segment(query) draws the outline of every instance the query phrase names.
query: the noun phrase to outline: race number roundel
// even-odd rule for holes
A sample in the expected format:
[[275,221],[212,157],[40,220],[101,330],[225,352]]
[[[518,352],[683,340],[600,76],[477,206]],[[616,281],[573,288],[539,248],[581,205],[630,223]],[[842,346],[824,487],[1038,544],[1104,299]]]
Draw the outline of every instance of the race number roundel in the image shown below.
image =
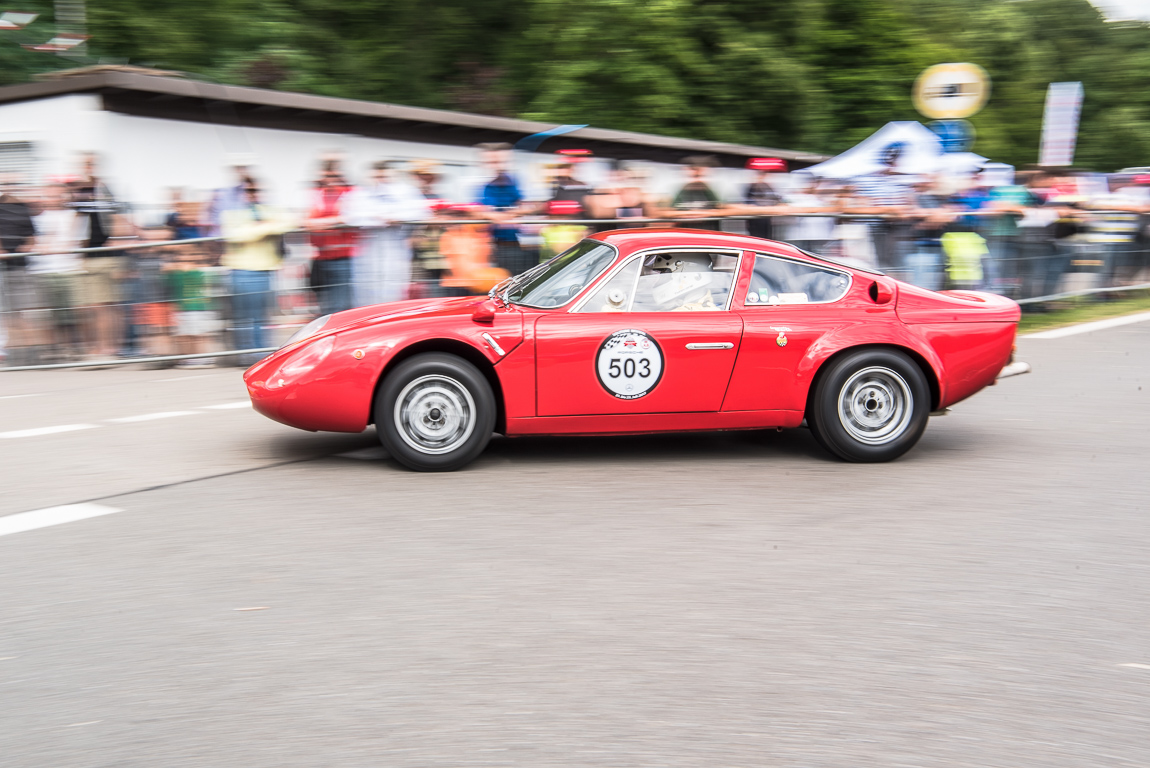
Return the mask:
[[644,331],[633,329],[625,329],[614,332],[604,340],[599,349],[596,362],[596,370],[599,381],[608,392],[617,398],[627,400],[638,399],[650,393],[660,381],[663,371],[663,354],[656,341]]

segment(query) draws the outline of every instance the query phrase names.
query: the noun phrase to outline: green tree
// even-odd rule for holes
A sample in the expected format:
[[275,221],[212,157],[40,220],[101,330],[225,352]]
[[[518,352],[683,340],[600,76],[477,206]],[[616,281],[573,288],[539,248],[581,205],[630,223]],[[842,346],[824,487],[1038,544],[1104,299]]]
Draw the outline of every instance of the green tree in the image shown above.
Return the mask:
[[[544,0],[207,0],[192,4],[158,4],[145,0],[88,0],[91,60],[120,61],[179,70],[217,81],[648,132],[833,153],[848,148],[890,120],[918,119],[909,98],[913,80],[929,64],[969,60],[986,68],[995,84],[989,104],[975,119],[978,152],[1019,166],[1036,162],[1046,88],[1050,81],[1081,80],[1085,89],[1078,164],[1107,170],[1150,160],[1150,24],[1108,23],[1087,0],[583,0],[579,3]],[[40,71],[75,65],[74,61],[22,50],[7,33],[0,33],[0,82],[19,82]],[[24,4],[46,13],[36,41],[50,37],[51,3],[38,0]]]

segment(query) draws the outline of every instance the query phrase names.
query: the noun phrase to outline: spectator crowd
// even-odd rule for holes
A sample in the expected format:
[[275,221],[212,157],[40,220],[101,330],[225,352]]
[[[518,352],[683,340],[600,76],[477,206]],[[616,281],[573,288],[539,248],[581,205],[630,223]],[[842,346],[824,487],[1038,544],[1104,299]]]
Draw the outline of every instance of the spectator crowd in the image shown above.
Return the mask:
[[[686,157],[678,189],[653,189],[641,163],[614,163],[598,185],[585,182],[580,171],[589,153],[571,150],[547,165],[543,195],[526,193],[507,144],[480,145],[484,179],[469,202],[448,202],[435,161],[375,161],[355,184],[338,154],[320,156],[307,210],[290,212],[270,204],[251,159],[234,158],[229,185],[201,201],[173,188],[162,217],[146,222],[117,200],[94,155],[82,156],[75,174],[32,189],[13,177],[0,177],[0,366],[162,355],[201,355],[177,363],[189,367],[213,365],[212,353],[275,347],[283,328],[305,322],[308,316],[408,298],[478,294],[570,247],[591,232],[625,227],[674,225],[738,232],[789,242],[812,253],[878,269],[928,289],[977,288],[1020,298],[1053,296],[1075,279],[1084,286],[1136,284],[1147,265],[1150,170],[1107,175],[1022,171],[1010,178],[986,173],[960,177],[907,175],[896,171],[899,147],[888,147],[881,170],[852,180],[827,179],[789,169],[777,158],[754,158],[746,166],[754,179],[735,195],[721,196],[712,181],[714,158]],[[227,359],[250,364],[260,352]]]

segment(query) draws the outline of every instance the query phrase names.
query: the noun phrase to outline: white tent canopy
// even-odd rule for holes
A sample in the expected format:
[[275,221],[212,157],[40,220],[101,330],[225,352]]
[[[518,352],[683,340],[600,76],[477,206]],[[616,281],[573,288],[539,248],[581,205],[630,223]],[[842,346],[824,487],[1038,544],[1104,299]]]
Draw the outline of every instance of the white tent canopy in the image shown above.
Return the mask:
[[878,172],[885,167],[882,162],[883,155],[892,145],[901,144],[902,151],[895,167],[896,172],[914,175],[941,173],[960,175],[976,173],[988,160],[974,153],[943,153],[940,139],[922,124],[914,121],[890,122],[856,146],[835,157],[801,171],[822,178],[851,179]]

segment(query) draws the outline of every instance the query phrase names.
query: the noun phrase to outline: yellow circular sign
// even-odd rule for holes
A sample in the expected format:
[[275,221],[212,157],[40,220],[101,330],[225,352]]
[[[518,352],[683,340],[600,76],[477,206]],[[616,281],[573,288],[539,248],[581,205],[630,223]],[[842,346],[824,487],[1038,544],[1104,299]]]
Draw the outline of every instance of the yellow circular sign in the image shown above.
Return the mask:
[[920,74],[914,85],[913,98],[916,109],[925,116],[934,119],[958,119],[972,116],[984,106],[990,94],[990,80],[984,69],[978,65],[967,63],[946,63],[930,67]]

